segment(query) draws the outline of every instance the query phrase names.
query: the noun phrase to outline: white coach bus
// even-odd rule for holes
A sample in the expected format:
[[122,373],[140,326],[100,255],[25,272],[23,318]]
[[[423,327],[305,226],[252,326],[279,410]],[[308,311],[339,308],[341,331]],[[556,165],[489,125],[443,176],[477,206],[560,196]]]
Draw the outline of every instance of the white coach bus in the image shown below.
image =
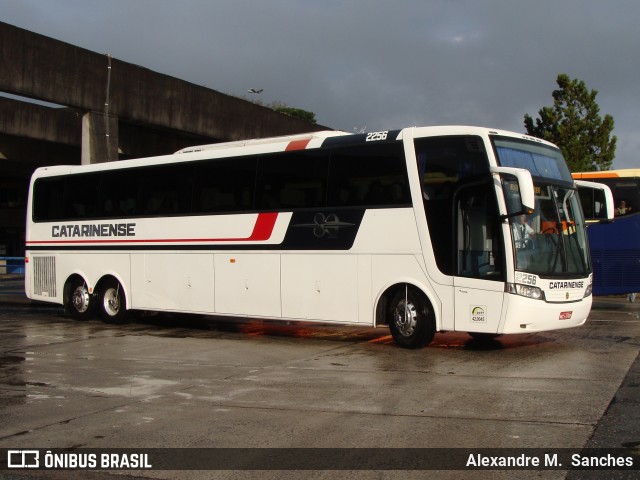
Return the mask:
[[26,290],[28,298],[62,304],[76,319],[85,319],[97,312],[107,322],[121,322],[128,310],[178,312],[389,327],[397,344],[408,349],[426,346],[437,331],[466,331],[476,338],[574,327],[584,323],[591,308],[592,274],[582,212],[574,181],[557,146],[521,134],[476,127],[450,126],[416,128],[360,134],[325,132],[186,148],[172,155],[82,166],[56,166],[37,169],[31,180],[26,235]]

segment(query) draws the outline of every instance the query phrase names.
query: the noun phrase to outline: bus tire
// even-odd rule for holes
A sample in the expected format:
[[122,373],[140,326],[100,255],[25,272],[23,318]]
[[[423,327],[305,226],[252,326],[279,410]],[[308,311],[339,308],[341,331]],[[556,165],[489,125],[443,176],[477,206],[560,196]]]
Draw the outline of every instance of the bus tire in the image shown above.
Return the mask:
[[93,314],[94,310],[95,298],[89,291],[86,283],[82,277],[76,277],[67,282],[67,292],[65,306],[66,310],[75,320],[84,321],[89,319]]
[[110,278],[101,282],[98,292],[97,302],[100,316],[105,323],[118,324],[125,322],[126,318],[126,298],[122,287],[118,281],[112,278]]
[[426,297],[419,290],[406,286],[396,293],[392,298],[389,308],[389,325],[391,333],[397,345],[404,348],[413,349],[423,348],[431,342],[435,334],[435,321],[432,309],[430,304]]

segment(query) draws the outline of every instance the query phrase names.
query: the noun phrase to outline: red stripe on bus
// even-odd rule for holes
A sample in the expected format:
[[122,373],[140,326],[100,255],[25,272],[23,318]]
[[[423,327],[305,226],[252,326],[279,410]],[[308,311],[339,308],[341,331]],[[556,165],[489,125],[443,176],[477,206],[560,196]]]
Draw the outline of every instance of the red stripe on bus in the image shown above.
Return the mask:
[[277,211],[272,213],[260,213],[256,221],[252,234],[246,241],[263,241],[267,240],[271,237],[278,215]]
[[111,239],[107,240],[101,239],[69,240],[26,241],[26,245],[47,244],[91,244],[96,243],[100,244],[113,243],[173,243],[180,242],[184,243],[205,242],[238,242],[265,241],[270,239],[278,216],[277,212],[259,213],[257,219],[251,234],[249,237],[235,238],[225,238],[179,239]]
[[289,142],[285,150],[286,151],[298,150],[302,150],[306,148],[311,139],[305,139],[303,140],[297,140]]

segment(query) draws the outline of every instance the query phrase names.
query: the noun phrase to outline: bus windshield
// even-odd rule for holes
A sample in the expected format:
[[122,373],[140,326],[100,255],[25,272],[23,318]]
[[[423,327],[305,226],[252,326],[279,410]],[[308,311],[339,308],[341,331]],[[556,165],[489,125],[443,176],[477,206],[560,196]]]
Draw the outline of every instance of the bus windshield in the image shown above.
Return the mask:
[[516,270],[536,274],[542,277],[588,275],[591,270],[586,237],[584,230],[584,220],[577,191],[573,187],[572,178],[559,150],[541,145],[532,145],[510,140],[501,139],[494,142],[499,161],[502,166],[525,168],[532,172],[535,188],[535,208],[533,213],[516,215],[521,209],[516,181],[505,180],[504,189],[510,221],[511,238],[515,257]]
[[533,178],[546,179],[562,183],[566,182],[568,186],[573,186],[573,179],[560,150],[556,148],[543,144],[537,144],[530,141],[520,141],[516,139],[501,137],[493,137],[493,141],[498,158],[501,166],[509,167],[522,168],[530,171]]

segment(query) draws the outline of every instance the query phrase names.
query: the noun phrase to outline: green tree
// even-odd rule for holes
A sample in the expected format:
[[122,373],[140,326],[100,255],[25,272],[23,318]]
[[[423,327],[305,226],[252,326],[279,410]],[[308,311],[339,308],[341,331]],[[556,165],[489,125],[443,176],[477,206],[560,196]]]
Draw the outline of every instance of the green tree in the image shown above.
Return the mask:
[[301,109],[287,106],[286,104],[279,102],[273,102],[271,107],[274,111],[295,117],[302,119],[316,125],[317,121],[315,117],[315,113]]
[[572,79],[566,74],[559,74],[557,78],[558,89],[553,91],[552,95],[554,100],[553,106],[544,107],[538,112],[539,118],[534,119],[526,113],[524,119],[526,131],[530,135],[550,141],[559,146],[568,164],[571,171],[593,171],[610,169],[614,158],[617,139],[615,135],[611,136],[614,126],[613,116],[606,114],[603,120],[599,114],[599,107],[595,100],[597,95],[596,89],[589,91],[583,81]]

